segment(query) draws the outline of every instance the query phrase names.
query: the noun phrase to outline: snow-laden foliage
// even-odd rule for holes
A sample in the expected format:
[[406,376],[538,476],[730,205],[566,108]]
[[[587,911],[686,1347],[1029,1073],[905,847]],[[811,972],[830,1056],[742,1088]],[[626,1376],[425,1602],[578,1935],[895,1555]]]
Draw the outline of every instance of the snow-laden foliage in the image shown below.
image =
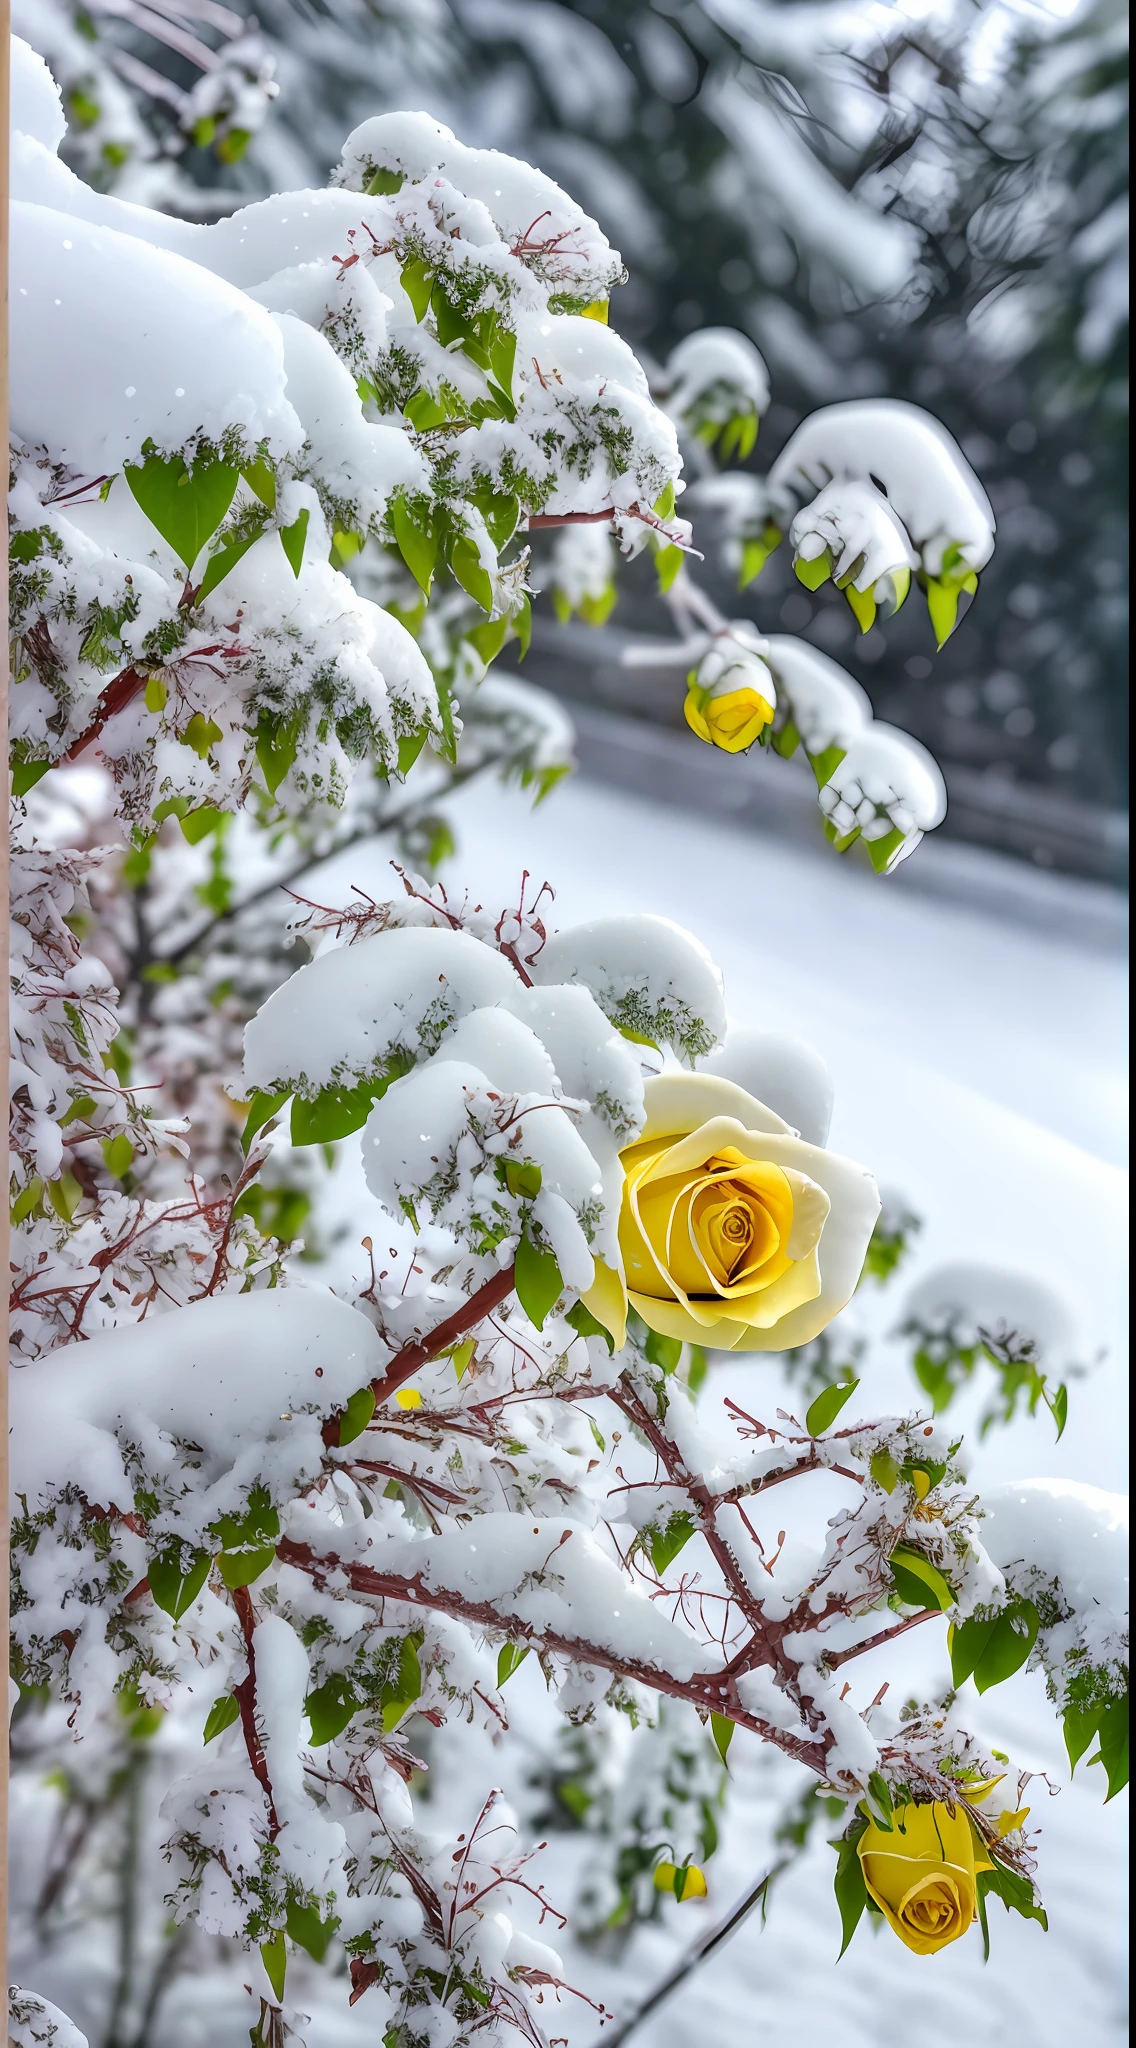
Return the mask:
[[[414,1731],[463,1717],[508,1727],[507,1683],[530,1654],[573,1727],[669,1716],[678,1740],[743,1728],[808,1769],[857,1835],[904,1807],[946,1806],[1008,1903],[1039,1916],[1021,1806],[987,1810],[993,1766],[979,1742],[936,1706],[893,1724],[858,1699],[843,1664],[945,1614],[957,1682],[994,1683],[1037,1655],[1078,1756],[1096,1733],[1113,1788],[1124,1647],[1110,1514],[1074,1489],[1057,1542],[1044,1486],[993,1504],[993,1548],[954,1433],[940,1417],[867,1414],[848,1376],[769,1419],[759,1394],[713,1421],[695,1399],[709,1344],[741,1354],[815,1347],[891,1253],[870,1168],[828,1152],[829,1077],[809,1047],[730,1024],[721,974],[696,937],[665,919],[613,914],[558,928],[546,887],[490,909],[405,869],[401,896],[328,907],[301,887],[290,931],[312,958],[292,973],[272,897],[354,839],[397,828],[437,861],[447,827],[427,806],[469,774],[493,768],[545,793],[570,751],[562,714],[488,665],[530,614],[525,525],[585,521],[658,558],[715,732],[742,670],[775,744],[805,743],[837,844],[860,833],[888,866],[936,819],[936,776],[829,674],[709,617],[684,564],[677,430],[604,316],[620,260],[574,201],[522,163],[464,145],[426,116],[383,114],[354,131],[329,191],[291,193],[199,226],[97,193],[58,161],[59,108],[42,67],[18,49],[14,532],[18,831],[14,871],[13,1658],[40,1752],[78,1742],[85,1824],[42,1873],[41,1921],[149,1753],[165,1755],[148,1834],[186,1957],[223,1938],[239,1958],[235,2006],[258,2048],[302,2036],[309,1987],[330,1960],[329,1997],[363,2001],[388,2042],[544,2039],[542,2011],[567,1988],[542,1932],[553,1913],[489,1786],[461,1833],[426,1832],[414,1810]],[[884,483],[932,581],[954,546],[982,554],[966,475],[921,421],[897,429]],[[358,1132],[368,1196],[363,1267],[334,1294],[287,1255],[332,1146]],[[683,1749],[684,1797],[706,1809],[698,1845],[656,1797],[610,1805],[617,1835],[672,1831],[615,1889],[632,1914],[646,1889],[697,1887],[720,1778],[700,1750]],[[683,431],[740,446],[765,390],[756,359],[719,338],[670,366]],[[766,1543],[762,1495],[818,1473],[847,1490],[819,1545]],[[863,418],[828,421],[831,478],[863,485]],[[1064,1420],[1064,1397],[1032,1363],[1029,1392]],[[823,496],[814,443],[793,472]],[[60,2027],[29,1997],[16,2024]]]

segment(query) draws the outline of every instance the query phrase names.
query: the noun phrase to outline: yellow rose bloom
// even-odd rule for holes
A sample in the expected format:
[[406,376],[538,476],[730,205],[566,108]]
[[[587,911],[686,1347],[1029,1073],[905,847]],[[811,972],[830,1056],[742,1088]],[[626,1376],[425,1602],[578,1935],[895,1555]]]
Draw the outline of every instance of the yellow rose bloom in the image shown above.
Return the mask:
[[891,1834],[870,1823],[857,1845],[866,1888],[899,1938],[916,1954],[934,1954],[966,1933],[977,1916],[976,1874],[993,1867],[977,1841],[971,1824],[961,1804],[952,1812],[944,1801],[898,1809]]
[[[685,699],[684,712],[687,724],[700,739],[730,753],[744,751],[753,745],[774,716],[774,707],[761,692],[750,684],[734,687],[701,687],[696,683],[691,686]],[[744,670],[727,671],[722,683],[728,685],[731,675],[738,677]]]
[[639,1138],[620,1154],[625,1177],[619,1229],[622,1275],[597,1262],[596,1279],[584,1302],[622,1345],[628,1302],[652,1331],[720,1350],[782,1350],[809,1342],[852,1297],[880,1205],[875,1182],[863,1167],[801,1140],[782,1119],[737,1085],[711,1073],[670,1073],[654,1077],[645,1087],[646,1120]]

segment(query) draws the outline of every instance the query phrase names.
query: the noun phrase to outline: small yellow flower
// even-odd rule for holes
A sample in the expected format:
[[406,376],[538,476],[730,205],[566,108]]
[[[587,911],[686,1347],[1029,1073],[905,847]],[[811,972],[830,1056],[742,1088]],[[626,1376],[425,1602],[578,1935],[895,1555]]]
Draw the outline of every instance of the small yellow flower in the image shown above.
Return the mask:
[[894,1828],[889,1834],[871,1821],[857,1845],[866,1887],[891,1927],[908,1948],[920,1955],[934,1954],[966,1933],[976,1917],[977,1873],[994,1867],[979,1846],[971,1823],[960,1803],[952,1813],[945,1801],[922,1805],[910,1804],[896,1812]]
[[653,1875],[654,1886],[659,1891],[673,1895],[680,1902],[707,1896],[707,1886],[703,1870],[692,1864],[679,1867],[666,1861],[656,1866]]
[[[706,689],[695,682],[689,690],[683,707],[687,725],[702,740],[730,753],[745,751],[755,743],[774,717],[774,706],[751,684],[723,688],[717,685]],[[736,679],[739,671],[728,671],[722,682],[728,685],[732,676]]]
[[396,1404],[403,1410],[413,1410],[422,1407],[422,1395],[416,1388],[407,1387],[398,1390],[395,1395]]

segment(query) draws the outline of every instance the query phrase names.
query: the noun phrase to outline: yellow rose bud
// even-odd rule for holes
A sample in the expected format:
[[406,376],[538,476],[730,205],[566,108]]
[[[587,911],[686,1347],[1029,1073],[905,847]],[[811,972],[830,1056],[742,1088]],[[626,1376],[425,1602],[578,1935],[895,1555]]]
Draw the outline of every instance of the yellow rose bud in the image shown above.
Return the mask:
[[700,739],[731,753],[747,750],[758,740],[762,731],[773,719],[774,707],[754,685],[739,682],[743,669],[730,670],[719,684],[705,688],[696,683],[692,685],[685,700],[684,713],[688,725]]
[[668,1862],[657,1865],[652,1876],[656,1890],[674,1895],[680,1903],[689,1899],[705,1897],[708,1893],[704,1874],[700,1868],[692,1864],[680,1867]]
[[846,1305],[856,1286],[880,1204],[875,1182],[864,1168],[801,1140],[781,1118],[723,1076],[666,1072],[645,1084],[646,1121],[639,1139],[620,1154],[625,1177],[619,1232],[623,1277],[597,1261],[596,1281],[584,1302],[622,1344],[627,1302],[659,1334],[721,1350],[783,1350],[808,1342]]
[[916,1954],[933,1954],[965,1934],[976,1917],[976,1874],[993,1867],[978,1843],[971,1824],[961,1804],[952,1812],[944,1801],[923,1805],[909,1805],[896,1811],[893,1831],[888,1833],[871,1822],[857,1844],[866,1888],[899,1938]]

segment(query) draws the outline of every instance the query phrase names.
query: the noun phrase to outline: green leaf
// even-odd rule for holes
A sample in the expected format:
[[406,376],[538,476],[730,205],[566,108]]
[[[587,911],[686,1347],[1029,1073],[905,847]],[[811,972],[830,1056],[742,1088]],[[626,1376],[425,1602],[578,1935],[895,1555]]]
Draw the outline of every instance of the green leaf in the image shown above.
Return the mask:
[[1037,1900],[1030,1880],[1009,1869],[1005,1865],[995,1862],[993,1869],[977,1873],[976,1885],[983,1898],[990,1894],[1000,1898],[1008,1911],[1015,1911],[1024,1918],[1037,1920],[1047,1932],[1048,1920],[1044,1909]]
[[29,792],[49,770],[53,764],[50,760],[22,760],[13,763],[11,772],[12,780],[12,794],[18,798]]
[[679,1511],[671,1514],[664,1529],[653,1528],[647,1532],[649,1550],[655,1570],[661,1576],[673,1560],[694,1535],[694,1517],[690,1511]]
[[1099,1754],[1092,1762],[1099,1761],[1104,1767],[1108,1784],[1107,1803],[1129,1782],[1129,1712],[1128,1699],[1126,1695],[1111,1701],[1101,1714],[1099,1726]]
[[644,1354],[649,1363],[653,1364],[668,1375],[674,1372],[681,1361],[682,1349],[682,1341],[650,1330],[643,1344]]
[[188,746],[203,760],[207,758],[213,746],[220,742],[223,737],[222,729],[212,720],[199,713],[195,713],[189,722],[182,737],[183,743]]
[[288,1903],[286,1915],[286,1934],[300,1947],[310,1954],[318,1964],[323,1961],[331,1940],[341,1923],[338,1917],[329,1917],[326,1921],[321,1918],[317,1908],[312,1905],[302,1905],[293,1900]]
[[420,389],[412,395],[403,408],[404,415],[418,432],[426,432],[444,424],[448,417],[446,408],[437,397],[425,389]]
[[838,1960],[844,1955],[868,1903],[868,1897],[857,1847],[859,1837],[865,1830],[867,1823],[856,1824],[851,1835],[837,1842],[838,1858],[834,1888],[841,1919],[843,1940]]
[[260,1953],[267,1977],[278,2003],[283,2002],[287,1967],[287,1949],[283,1930],[278,1930],[261,1946]]
[[466,631],[463,636],[473,647],[487,667],[497,658],[503,648],[509,629],[509,619],[504,617],[486,621]]
[[605,1342],[610,1356],[614,1352],[615,1346],[612,1334],[586,1307],[583,1302],[579,1301],[566,1312],[565,1319],[578,1335],[587,1338],[600,1338]]
[[526,593],[517,609],[512,616],[512,624],[518,640],[521,660],[527,655],[531,643],[532,629],[532,611],[530,598]]
[[535,1328],[542,1329],[546,1318],[563,1290],[563,1279],[553,1252],[540,1246],[526,1233],[520,1238],[515,1259],[515,1289],[522,1308]]
[[1036,1640],[1039,1624],[1037,1610],[1029,1600],[1018,1599],[992,1617],[969,1619],[955,1624],[950,1634],[949,1644],[953,1681],[956,1687],[972,1675],[978,1691],[982,1693],[1013,1675],[1025,1664]]
[[529,1646],[521,1646],[508,1642],[500,1649],[497,1665],[497,1683],[498,1689],[502,1688],[525,1660],[529,1653]]
[[482,564],[478,549],[467,536],[462,535],[455,539],[449,552],[449,565],[455,578],[464,590],[488,613],[493,609],[493,586],[491,577]]
[[890,1495],[898,1484],[901,1476],[900,1469],[890,1451],[881,1448],[872,1457],[869,1464],[870,1475],[886,1494]]
[[943,1613],[955,1605],[956,1596],[944,1574],[913,1546],[900,1544],[892,1551],[889,1562],[897,1591],[905,1602],[924,1607],[937,1606]]
[[542,1169],[534,1161],[509,1159],[503,1162],[504,1183],[509,1193],[516,1197],[534,1199],[540,1192],[542,1181]]
[[209,557],[201,582],[197,589],[197,602],[201,601],[217,587],[261,536],[261,532],[257,531],[246,538],[224,545]]
[[330,1085],[309,1101],[295,1095],[292,1106],[290,1136],[293,1145],[334,1143],[361,1128],[366,1122],[376,1101],[382,1097],[390,1083],[413,1064],[408,1055],[402,1060],[392,1059],[385,1073],[351,1086]]
[[895,854],[904,843],[906,835],[900,828],[895,828],[882,837],[874,840],[864,840],[874,871],[878,874],[886,871]]
[[129,488],[144,513],[185,566],[187,574],[229,510],[236,490],[239,474],[237,467],[218,461],[199,462],[191,472],[180,455],[165,458],[151,454],[142,465],[125,464],[124,473]]
[[368,195],[392,195],[400,191],[403,183],[403,173],[378,167],[374,171],[363,192]]
[[384,1689],[382,1700],[382,1723],[385,1732],[390,1733],[420,1697],[423,1683],[418,1653],[424,1638],[420,1630],[403,1639],[397,1675],[394,1681]]
[[826,547],[822,550],[821,554],[807,561],[798,557],[793,564],[795,575],[805,588],[813,592],[819,589],[831,576],[833,564],[830,550]]
[[712,1712],[710,1718],[712,1736],[723,1763],[726,1763],[728,1751],[736,1731],[736,1724],[728,1718]]
[[275,472],[271,464],[258,458],[241,466],[241,475],[260,502],[270,511],[276,510],[277,486]]
[[274,1562],[276,1545],[279,1535],[279,1517],[266,1487],[259,1483],[251,1489],[244,1514],[221,1516],[209,1531],[223,1547],[217,1562],[224,1583],[231,1590],[253,1583]]
[[845,757],[846,749],[833,745],[819,753],[808,757],[819,788],[825,786]]
[[231,1691],[216,1700],[206,1720],[203,1736],[203,1743],[208,1744],[225,1729],[238,1720],[240,1713],[239,1702]]
[[855,1379],[845,1384],[832,1385],[823,1389],[807,1410],[805,1421],[806,1430],[811,1437],[816,1437],[828,1430],[859,1385],[859,1381]]
[[341,1448],[358,1438],[368,1427],[373,1417],[376,1405],[376,1395],[369,1385],[360,1389],[350,1397],[339,1418],[338,1444]]
[[676,503],[674,482],[670,481],[665,487],[663,491],[654,503],[652,510],[660,519],[667,520],[674,516]]
[[428,731],[425,726],[416,732],[399,738],[398,745],[397,773],[400,778],[405,778],[421,753],[428,737]]
[[1090,1746],[1097,1731],[1103,1709],[1097,1704],[1084,1709],[1068,1706],[1063,1712],[1063,1726],[1071,1771],[1075,1769],[1078,1762]]
[[269,795],[273,797],[295,761],[302,728],[302,713],[286,720],[262,708],[257,722],[256,754]]
[[189,1555],[190,1561],[184,1569],[182,1561],[186,1547],[176,1541],[149,1559],[147,1575],[150,1589],[156,1605],[175,1619],[180,1619],[196,1599],[207,1579],[211,1561],[209,1554],[202,1550],[193,1550]]
[[277,1094],[268,1094],[258,1090],[251,1098],[241,1140],[243,1153],[247,1156],[254,1136],[288,1101],[291,1091],[286,1089]]
[[520,515],[520,500],[512,493],[500,493],[484,490],[474,494],[473,501],[482,514],[488,531],[495,547],[499,550],[506,546],[516,530]]
[[130,1170],[134,1157],[134,1147],[126,1133],[118,1133],[114,1138],[101,1140],[101,1151],[108,1171],[117,1179],[122,1179]]
[[877,1810],[874,1816],[877,1825],[887,1832],[893,1831],[894,1808],[890,1787],[879,1771],[875,1770],[869,1775],[868,1789]]
[[310,515],[309,507],[303,507],[291,525],[279,529],[281,543],[286,557],[295,577],[299,578],[306,544]]
[[349,1723],[361,1704],[354,1682],[347,1674],[339,1673],[331,1677],[307,1696],[305,1706],[311,1729],[311,1747],[320,1747],[335,1739]]
[[184,839],[191,845],[198,844],[211,834],[226,830],[228,823],[228,814],[207,803],[184,815],[179,821]]
[[783,537],[782,532],[773,522],[767,522],[761,535],[744,539],[742,546],[742,556],[738,581],[738,589],[744,589],[759,576],[766,561],[779,545]]
[[401,274],[401,284],[410,301],[417,322],[422,322],[429,307],[433,285],[433,274],[427,265],[420,260],[412,260],[403,267]]
[[396,541],[405,563],[424,594],[429,595],[438,553],[438,540],[427,511],[413,513],[406,498],[400,495],[394,499],[390,516]]
[[670,591],[683,567],[685,551],[674,544],[668,544],[656,552],[655,565],[659,591],[664,595]]
[[474,1357],[476,1349],[476,1340],[471,1337],[450,1347],[445,1355],[449,1356],[454,1366],[456,1378],[460,1382]]
[[1068,1387],[1061,1383],[1051,1395],[1046,1387],[1044,1394],[1044,1398],[1056,1424],[1057,1439],[1059,1440],[1064,1432],[1068,1417]]

